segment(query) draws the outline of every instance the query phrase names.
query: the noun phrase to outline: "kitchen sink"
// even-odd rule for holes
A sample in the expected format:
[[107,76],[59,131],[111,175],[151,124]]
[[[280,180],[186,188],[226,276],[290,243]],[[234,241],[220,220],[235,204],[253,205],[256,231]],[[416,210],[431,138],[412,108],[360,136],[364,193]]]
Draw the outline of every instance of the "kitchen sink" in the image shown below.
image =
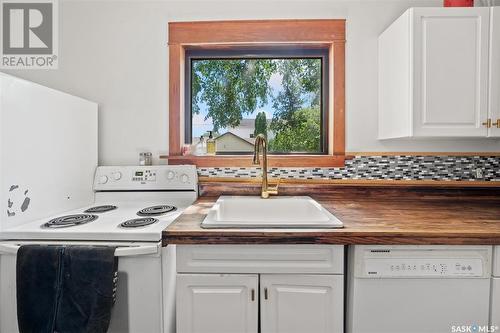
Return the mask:
[[247,196],[221,196],[210,210],[201,225],[202,228],[339,228],[343,227],[342,222],[309,196],[277,197],[263,199],[259,197]]

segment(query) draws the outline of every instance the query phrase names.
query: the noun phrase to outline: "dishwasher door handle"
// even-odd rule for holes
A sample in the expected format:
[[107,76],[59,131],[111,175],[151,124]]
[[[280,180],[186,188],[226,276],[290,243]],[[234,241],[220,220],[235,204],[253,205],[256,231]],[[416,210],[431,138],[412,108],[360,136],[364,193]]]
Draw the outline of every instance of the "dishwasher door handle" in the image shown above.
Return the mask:
[[[115,251],[115,256],[118,257],[134,256],[152,254],[156,254],[160,251],[160,247],[159,243],[154,245],[147,245],[129,246],[117,247]],[[0,254],[17,254],[17,252],[20,247],[19,245],[11,244],[0,244]]]

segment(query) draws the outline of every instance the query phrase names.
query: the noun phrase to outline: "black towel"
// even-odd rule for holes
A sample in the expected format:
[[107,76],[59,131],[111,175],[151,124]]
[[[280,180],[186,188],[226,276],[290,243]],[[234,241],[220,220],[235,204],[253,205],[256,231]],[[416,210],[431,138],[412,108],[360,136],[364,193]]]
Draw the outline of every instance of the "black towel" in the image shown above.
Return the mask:
[[117,273],[117,260],[114,255],[115,247],[60,246],[26,245],[19,248],[17,255],[17,308],[19,329],[21,333],[67,333],[106,332],[108,328],[114,299],[114,290]]

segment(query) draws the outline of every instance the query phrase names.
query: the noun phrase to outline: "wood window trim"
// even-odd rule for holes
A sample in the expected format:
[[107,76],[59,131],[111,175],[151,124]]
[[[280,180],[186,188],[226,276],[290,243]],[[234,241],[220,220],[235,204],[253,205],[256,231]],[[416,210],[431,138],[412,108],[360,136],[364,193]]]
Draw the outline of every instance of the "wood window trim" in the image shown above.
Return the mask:
[[333,76],[329,90],[330,100],[333,104],[333,127],[331,121],[328,117],[328,135],[331,135],[333,129],[333,141],[328,155],[269,155],[269,165],[275,167],[334,167],[343,166],[345,161],[345,19],[320,19],[316,20],[256,20],[224,21],[170,22],[168,26],[169,38],[168,42],[169,50],[169,156],[159,156],[168,160],[168,164],[194,164],[200,167],[230,167],[251,166],[251,159],[247,156],[236,155],[212,156],[181,156],[182,136],[183,99],[184,91],[183,80],[185,52],[186,48],[231,48],[237,46],[269,47],[286,44],[295,45],[306,45],[310,47],[328,47],[330,51],[330,64],[333,69]]

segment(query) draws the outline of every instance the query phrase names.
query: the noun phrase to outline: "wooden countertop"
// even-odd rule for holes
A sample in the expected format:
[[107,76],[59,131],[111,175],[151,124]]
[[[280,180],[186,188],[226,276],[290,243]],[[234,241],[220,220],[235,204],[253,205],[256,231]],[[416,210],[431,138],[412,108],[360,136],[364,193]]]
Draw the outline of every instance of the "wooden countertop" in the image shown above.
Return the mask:
[[[465,244],[500,245],[500,189],[485,189],[383,188],[339,188],[324,190],[311,187],[308,194],[339,218],[344,224],[344,228],[335,229],[204,229],[199,226],[218,196],[202,197],[173,222],[163,233],[163,244],[353,244],[427,244],[460,245]],[[283,194],[298,194],[295,190],[285,190]],[[225,194],[237,194],[230,191]]]

